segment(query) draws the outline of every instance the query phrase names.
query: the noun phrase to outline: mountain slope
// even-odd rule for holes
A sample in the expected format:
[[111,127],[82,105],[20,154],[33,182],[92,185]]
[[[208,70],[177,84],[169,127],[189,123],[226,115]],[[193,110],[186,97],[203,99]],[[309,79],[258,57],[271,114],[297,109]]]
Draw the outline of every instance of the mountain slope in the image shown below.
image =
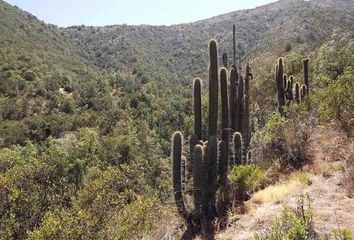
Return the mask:
[[284,53],[285,46],[288,42],[298,46],[305,43],[307,52],[311,51],[330,38],[334,29],[345,32],[352,30],[354,7],[352,1],[281,1],[253,9],[233,12],[193,23],[170,26],[128,26],[86,27],[81,27],[79,32],[77,27],[67,29],[63,29],[76,44],[86,50],[85,52],[90,54],[90,58],[96,66],[106,69],[111,67],[120,69],[124,65],[136,66],[147,64],[154,71],[172,72],[180,78],[190,77],[201,75],[205,71],[204,66],[207,60],[207,54],[205,50],[209,39],[214,38],[219,41],[219,51],[231,53],[232,25],[236,24],[237,34],[237,39],[246,55],[246,59],[250,60],[266,49],[278,48],[279,53]]

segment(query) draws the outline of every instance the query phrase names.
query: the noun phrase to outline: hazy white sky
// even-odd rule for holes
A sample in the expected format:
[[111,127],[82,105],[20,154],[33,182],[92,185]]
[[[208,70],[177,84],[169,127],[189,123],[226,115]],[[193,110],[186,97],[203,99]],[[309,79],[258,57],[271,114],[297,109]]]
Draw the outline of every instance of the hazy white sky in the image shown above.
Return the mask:
[[4,0],[9,3],[29,12],[48,23],[51,23],[60,26],[81,25],[82,24],[99,26],[117,24],[140,24],[167,25],[190,22],[203,19],[241,9],[247,9],[266,4],[276,0],[222,0],[218,1],[212,0],[120,0],[47,0]]

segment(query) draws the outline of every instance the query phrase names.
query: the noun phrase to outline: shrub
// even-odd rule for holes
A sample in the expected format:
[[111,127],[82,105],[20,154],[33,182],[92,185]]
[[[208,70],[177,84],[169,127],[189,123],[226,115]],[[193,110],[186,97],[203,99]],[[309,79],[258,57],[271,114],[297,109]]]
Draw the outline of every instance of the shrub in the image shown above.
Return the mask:
[[256,240],[289,240],[293,239],[300,240],[315,239],[316,233],[314,227],[314,214],[310,197],[307,195],[301,195],[298,199],[296,208],[291,208],[288,206],[284,206],[280,216],[274,220],[270,229],[266,230],[266,232],[262,234],[256,234],[255,237]]
[[75,108],[76,108],[75,104],[75,100],[73,98],[69,97],[65,99],[61,107],[62,111],[66,113],[71,114],[75,112]]
[[287,43],[285,47],[285,51],[288,52],[292,49],[292,47],[291,43]]
[[314,127],[314,119],[306,109],[306,102],[304,103],[291,105],[286,108],[286,117],[282,117],[279,112],[274,112],[271,116],[265,127],[263,134],[263,138],[257,138],[257,142],[254,141],[253,160],[266,169],[273,166],[278,166],[281,171],[286,172],[292,169],[298,169],[309,163],[311,159],[309,148],[309,141]]
[[299,172],[297,176],[299,180],[302,184],[309,185],[313,184],[312,183],[312,181],[308,173],[304,172]]
[[245,200],[248,196],[250,192],[254,191],[257,187],[259,187],[262,182],[264,179],[264,175],[262,170],[258,167],[254,165],[248,164],[250,165],[242,165],[236,166],[230,170],[229,178],[231,185],[231,186],[234,192],[234,197],[237,201],[241,201]]
[[352,239],[353,233],[348,229],[338,229],[326,232],[319,233],[316,229],[314,222],[314,216],[315,214],[312,205],[312,201],[308,194],[304,195],[300,195],[297,201],[297,205],[294,209],[286,205],[285,205],[281,213],[280,217],[274,219],[270,228],[266,229],[263,233],[259,234],[255,234],[255,240],[323,240],[348,240]]
[[30,81],[35,81],[36,79],[36,75],[33,71],[29,70],[28,69],[25,73],[24,71],[23,77],[25,80]]
[[315,100],[319,107],[317,108],[320,119],[324,122],[327,122],[333,120],[339,123],[342,129],[346,132],[348,136],[353,136],[354,122],[354,94],[353,96],[354,88],[354,68],[348,68],[338,79],[323,89],[315,96]]

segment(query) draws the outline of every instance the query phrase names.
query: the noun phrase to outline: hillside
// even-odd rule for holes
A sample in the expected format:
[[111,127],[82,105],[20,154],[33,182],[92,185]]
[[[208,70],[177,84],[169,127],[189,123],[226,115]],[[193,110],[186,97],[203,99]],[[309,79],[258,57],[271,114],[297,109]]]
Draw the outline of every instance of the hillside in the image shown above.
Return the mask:
[[[315,195],[310,191],[325,184],[326,166],[315,172],[314,159],[332,167],[332,158],[340,163],[329,182],[340,192],[338,202],[349,202],[354,190],[352,146],[354,122],[354,69],[354,1],[347,0],[280,1],[252,9],[233,12],[191,23],[168,26],[141,26],[118,25],[101,27],[89,26],[76,26],[62,28],[42,22],[34,16],[0,0],[0,203],[0,239],[138,239],[142,238],[161,239],[180,236],[184,228],[184,223],[177,213],[173,198],[171,157],[171,136],[174,131],[181,131],[185,137],[185,150],[190,141],[194,120],[192,81],[196,77],[202,77],[202,120],[207,122],[209,50],[208,43],[213,37],[218,43],[218,60],[220,66],[222,53],[229,53],[228,76],[231,69],[231,57],[232,24],[237,26],[236,42],[242,61],[242,74],[248,61],[252,69],[253,78],[250,83],[249,116],[249,130],[253,136],[248,149],[246,169],[263,178],[243,194],[246,199],[237,200],[249,204],[255,194],[303,175],[310,174],[315,184],[301,188],[324,207],[323,199],[330,200],[332,196]],[[310,96],[301,102],[287,105],[285,117],[278,114],[274,66],[280,56],[284,59],[284,74],[293,75],[296,82],[304,84],[302,59],[310,57]],[[253,214],[267,209],[260,203],[248,212],[241,205],[230,210],[230,228],[220,234],[220,239],[235,238],[234,233],[241,225],[236,220],[253,218]],[[260,218],[262,225],[246,225],[248,238],[257,230],[269,225],[264,218]],[[193,202],[191,179],[186,184],[187,200]],[[280,204],[271,202],[274,211],[269,215],[277,216],[280,211]],[[293,195],[284,197],[280,203],[294,202],[297,191]],[[227,178],[244,173],[235,166]],[[342,153],[325,152],[333,145]],[[324,160],[315,154],[318,150],[329,159]],[[202,127],[203,136],[208,130],[204,123]],[[343,213],[344,211],[331,204],[330,207]],[[337,217],[343,222],[346,214]],[[188,159],[191,153],[184,153]]]
[[353,12],[353,1],[303,1],[281,1],[253,9],[233,12],[193,23],[170,26],[120,26],[94,27],[74,27],[62,30],[80,47],[95,66],[105,69],[109,68],[118,69],[128,65],[133,69],[147,65],[151,71],[141,70],[143,75],[154,71],[172,73],[185,80],[189,80],[195,76],[203,75],[204,66],[207,61],[206,47],[209,39],[214,38],[219,42],[220,51],[231,53],[232,25],[236,24],[237,34],[236,40],[245,55],[245,60],[251,60],[262,52],[275,48],[279,56],[284,54],[286,44],[290,43],[294,48],[301,48],[304,55],[312,51],[331,38],[334,30],[341,32],[352,32]]

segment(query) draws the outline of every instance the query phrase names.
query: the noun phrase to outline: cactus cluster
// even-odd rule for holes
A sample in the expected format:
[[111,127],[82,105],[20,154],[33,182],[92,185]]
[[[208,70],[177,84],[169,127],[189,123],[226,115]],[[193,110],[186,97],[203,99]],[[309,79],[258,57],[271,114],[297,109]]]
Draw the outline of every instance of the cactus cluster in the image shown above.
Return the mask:
[[[230,78],[226,68],[218,68],[217,44],[215,40],[211,40],[209,44],[210,63],[209,68],[209,90],[208,123],[207,136],[202,136],[202,104],[201,100],[202,83],[200,78],[195,79],[193,84],[194,126],[194,132],[189,141],[190,159],[187,161],[183,153],[183,137],[181,132],[175,132],[172,141],[173,179],[174,196],[179,214],[186,221],[187,229],[181,239],[191,239],[200,234],[203,239],[214,239],[215,222],[219,222],[220,226],[225,226],[230,203],[230,191],[227,177],[229,165],[242,164],[246,161],[245,150],[249,143],[250,134],[249,123],[249,83],[252,78],[251,69],[247,64],[245,77],[237,73],[237,69],[233,66],[230,71]],[[186,201],[186,189],[187,169],[193,179],[192,195],[194,200],[194,207],[188,207]],[[218,132],[218,118],[219,86],[221,98],[221,128]],[[186,163],[191,164],[187,168]]]
[[294,79],[291,75],[289,80],[287,76],[284,72],[283,59],[279,58],[278,62],[275,69],[277,91],[278,103],[278,110],[283,115],[284,107],[287,103],[289,104],[293,101],[299,102],[305,99],[309,92],[308,87],[309,82],[308,67],[309,59],[307,58],[303,60],[304,78],[304,84],[300,85],[299,82],[294,83]]

